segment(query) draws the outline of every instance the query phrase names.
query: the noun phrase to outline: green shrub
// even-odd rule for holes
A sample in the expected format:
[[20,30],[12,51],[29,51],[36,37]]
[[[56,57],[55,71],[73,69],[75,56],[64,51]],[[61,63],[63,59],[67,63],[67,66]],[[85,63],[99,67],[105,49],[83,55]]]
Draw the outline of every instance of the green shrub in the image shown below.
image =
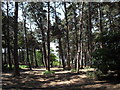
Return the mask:
[[60,64],[60,62],[58,61],[53,61],[53,66],[59,66]]
[[105,74],[101,73],[103,72],[99,70],[94,72],[89,71],[85,74],[90,78],[100,79],[102,75],[103,76]]
[[55,74],[55,71],[49,71],[47,70],[42,73],[44,75],[51,75]]
[[24,69],[25,68],[29,68],[29,66],[25,65],[19,65],[19,68]]
[[71,72],[76,72],[76,70],[75,69],[71,69]]
[[95,42],[98,43],[102,43],[103,47],[101,48],[97,48],[92,54],[92,59],[93,57],[92,61],[94,62],[94,66],[100,70],[104,73],[106,74],[108,70],[120,70],[120,62],[119,57],[120,59],[120,52],[119,54],[120,50],[120,44],[119,46],[120,37],[120,32],[109,32],[105,31],[103,32],[99,35],[98,36],[97,38],[96,36]]

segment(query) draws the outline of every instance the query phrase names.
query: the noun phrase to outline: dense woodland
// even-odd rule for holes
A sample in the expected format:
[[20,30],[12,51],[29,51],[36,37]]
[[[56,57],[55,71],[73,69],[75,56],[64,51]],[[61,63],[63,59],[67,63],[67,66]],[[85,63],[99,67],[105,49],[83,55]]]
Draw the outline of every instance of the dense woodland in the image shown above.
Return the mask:
[[[61,67],[65,70],[74,70],[78,73],[80,69],[82,69],[88,66],[95,68],[103,73],[108,73],[108,71],[120,71],[120,2],[3,2],[2,5],[2,67],[3,71],[7,69],[14,69],[14,76],[19,76],[20,72],[21,66],[24,65],[32,71],[32,68],[41,67],[41,66],[45,67],[47,71],[51,71],[51,67]],[[56,43],[57,51],[54,51],[59,55],[54,54],[50,43]],[[19,18],[20,11],[22,11],[21,16],[23,20],[18,20]],[[61,13],[64,14],[64,18],[61,17]],[[62,12],[59,11],[61,8]]]

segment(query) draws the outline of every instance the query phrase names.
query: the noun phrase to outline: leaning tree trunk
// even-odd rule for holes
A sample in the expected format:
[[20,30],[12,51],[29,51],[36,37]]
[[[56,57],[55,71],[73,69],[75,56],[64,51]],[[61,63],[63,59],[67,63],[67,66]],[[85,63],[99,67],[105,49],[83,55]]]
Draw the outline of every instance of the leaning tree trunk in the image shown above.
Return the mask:
[[14,26],[15,24],[14,29],[14,68],[15,66],[14,72],[14,76],[19,76],[20,74],[19,69],[18,56],[18,2],[15,2],[15,17],[14,21],[15,19]]

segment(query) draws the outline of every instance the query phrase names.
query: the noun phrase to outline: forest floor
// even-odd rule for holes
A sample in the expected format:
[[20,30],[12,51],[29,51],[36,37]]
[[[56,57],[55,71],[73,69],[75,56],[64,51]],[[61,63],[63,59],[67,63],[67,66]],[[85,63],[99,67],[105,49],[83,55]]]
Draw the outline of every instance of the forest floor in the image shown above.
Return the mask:
[[74,72],[68,71],[67,70],[63,71],[62,68],[58,68],[54,67],[55,68],[51,68],[51,70],[55,71],[55,74],[48,76],[42,75],[42,72],[45,71],[45,68],[32,68],[34,69],[30,71],[26,69],[20,71],[21,75],[22,76],[17,77],[13,77],[11,71],[8,72],[8,71],[2,73],[2,86],[3,90],[9,89],[12,90],[43,90],[41,89],[50,90],[120,90],[120,83],[115,83],[109,82],[106,80],[101,80],[91,79],[86,76],[86,72],[89,71],[94,71],[94,69],[81,69],[79,74]]

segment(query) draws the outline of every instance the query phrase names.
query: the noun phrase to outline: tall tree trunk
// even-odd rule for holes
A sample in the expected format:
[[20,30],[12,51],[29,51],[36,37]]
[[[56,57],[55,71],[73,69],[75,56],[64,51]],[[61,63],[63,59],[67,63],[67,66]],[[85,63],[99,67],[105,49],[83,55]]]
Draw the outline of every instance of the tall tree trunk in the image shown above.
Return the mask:
[[14,25],[15,23],[14,30],[14,65],[15,69],[14,70],[14,74],[15,76],[19,76],[20,74],[19,69],[18,56],[18,2],[15,2],[15,20],[14,18],[15,22]]
[[[63,51],[61,39],[61,35],[59,34],[58,33],[58,37],[59,49],[59,55],[61,60],[62,58],[62,62],[63,70],[65,70],[65,61],[63,55]],[[55,18],[56,26],[59,31],[57,32],[60,32],[60,29],[58,27],[58,23],[56,10],[56,1],[55,4]]]
[[9,11],[9,6],[7,1],[7,45],[8,57],[8,61],[10,69],[12,69],[12,66],[10,54],[10,43],[9,30],[9,13],[8,15]]
[[[45,64],[45,68],[48,69],[48,65],[46,64],[48,64],[47,61],[47,57],[46,46],[45,35],[45,31],[43,27],[43,23],[42,25],[43,19],[40,25],[37,21],[37,23],[38,25],[41,30],[42,36],[42,44],[43,50],[41,51],[43,51],[42,55],[43,53],[43,57]],[[42,9],[43,11],[43,6]]]
[[92,29],[91,16],[92,15],[91,10],[91,2],[88,3],[88,9],[89,7],[88,12],[88,46],[89,58],[90,63],[91,62],[92,56],[91,57],[92,49]]
[[29,69],[32,70],[31,64],[29,58],[29,52],[28,43],[27,36],[26,23],[26,17],[25,10],[23,14],[24,14],[24,25],[25,37],[25,41],[26,53],[26,57],[27,61],[26,59],[28,66],[29,64]]
[[[82,34],[83,30],[82,32],[83,28],[83,14],[84,6],[84,2],[82,2],[82,12],[81,10],[82,14],[81,12],[80,23],[80,31],[79,29],[80,36],[80,40],[78,46],[77,59],[77,72],[79,72],[80,66],[80,61],[82,61]],[[80,12],[79,10],[79,14],[80,16]]]
[[[2,67],[2,18],[0,18],[0,28],[1,26],[0,31],[0,49],[1,47],[0,54],[0,58],[1,60],[0,61],[1,65],[0,63],[0,68]],[[1,6],[2,2],[0,0],[0,17],[2,17],[2,9],[1,11],[2,4]],[[2,69],[0,69],[0,73],[1,76],[2,74]],[[2,85],[2,84],[1,83],[1,85]]]
[[67,41],[67,68],[70,69],[71,68],[70,65],[70,52],[69,39],[69,29],[68,22],[67,11],[66,2],[64,2],[65,13],[65,17],[67,29],[66,33]]
[[47,40],[48,52],[48,60],[47,58],[48,62],[48,65],[47,70],[50,71],[50,2],[48,2],[48,27],[47,36]]
[[[77,23],[76,12],[75,13],[76,9],[76,5],[75,7],[73,7],[74,16],[74,20],[75,32],[76,44],[76,51],[78,51],[78,36]],[[77,59],[75,59],[75,70],[77,67]]]

